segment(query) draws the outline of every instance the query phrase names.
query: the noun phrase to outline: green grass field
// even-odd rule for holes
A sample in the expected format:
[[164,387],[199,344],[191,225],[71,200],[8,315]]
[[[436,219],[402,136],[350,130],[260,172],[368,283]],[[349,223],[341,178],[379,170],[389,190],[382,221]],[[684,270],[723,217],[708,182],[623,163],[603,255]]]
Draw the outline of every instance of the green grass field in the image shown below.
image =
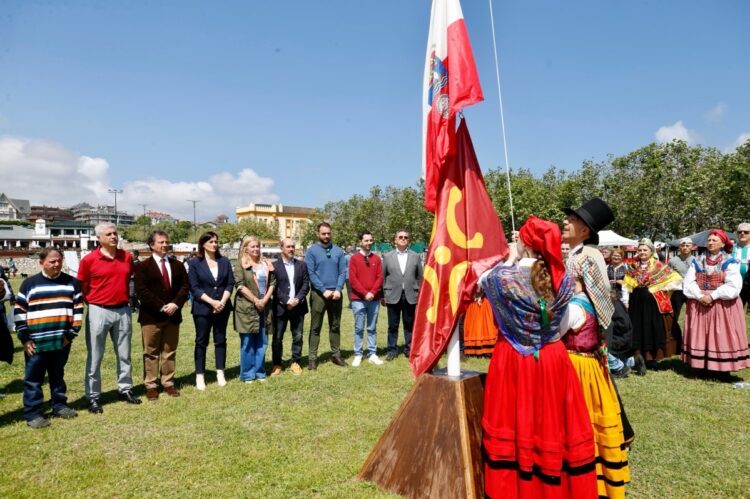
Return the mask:
[[[373,484],[357,480],[356,474],[414,382],[405,357],[378,367],[365,362],[358,369],[333,366],[325,354],[317,372],[306,371],[298,378],[287,371],[263,384],[246,385],[237,379],[239,340],[235,332],[229,331],[227,370],[229,384],[221,389],[215,384],[212,347],[208,358],[208,387],[203,393],[194,389],[193,360],[194,327],[187,312],[178,352],[177,375],[182,392],[180,399],[161,396],[158,402],[146,402],[142,382],[142,352],[139,326],[134,326],[132,356],[136,393],[144,398],[140,407],[117,402],[113,348],[109,343],[102,366],[104,415],[89,415],[83,393],[83,376],[86,351],[83,337],[75,341],[66,372],[68,396],[80,416],[72,420],[53,419],[51,427],[37,431],[27,427],[22,415],[23,354],[18,345],[13,366],[0,365],[0,391],[8,395],[0,401],[0,477],[0,497],[86,496],[99,497],[167,496],[260,497],[390,497]],[[632,482],[627,490],[630,497],[743,497],[750,494],[750,390],[736,390],[729,384],[696,379],[676,358],[665,362],[669,369],[619,381],[622,398],[637,434],[630,456]],[[342,319],[342,351],[351,361],[353,318],[345,308]],[[378,345],[384,356],[387,318],[382,308],[378,328]],[[463,368],[486,372],[487,359],[470,359]],[[327,352],[328,336],[324,326],[320,352]],[[750,381],[750,372],[742,371],[735,379]],[[290,342],[286,337],[285,356],[289,356]]]

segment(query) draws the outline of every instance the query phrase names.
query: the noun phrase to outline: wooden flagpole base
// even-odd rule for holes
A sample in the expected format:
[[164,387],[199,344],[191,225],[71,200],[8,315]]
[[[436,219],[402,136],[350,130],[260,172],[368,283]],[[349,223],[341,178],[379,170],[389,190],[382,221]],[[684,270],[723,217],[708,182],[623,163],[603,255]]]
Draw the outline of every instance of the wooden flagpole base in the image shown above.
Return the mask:
[[459,378],[438,374],[424,374],[419,378],[360,470],[358,478],[376,483],[385,490],[409,497],[483,498],[482,429],[483,397],[485,374],[476,372],[463,372]]

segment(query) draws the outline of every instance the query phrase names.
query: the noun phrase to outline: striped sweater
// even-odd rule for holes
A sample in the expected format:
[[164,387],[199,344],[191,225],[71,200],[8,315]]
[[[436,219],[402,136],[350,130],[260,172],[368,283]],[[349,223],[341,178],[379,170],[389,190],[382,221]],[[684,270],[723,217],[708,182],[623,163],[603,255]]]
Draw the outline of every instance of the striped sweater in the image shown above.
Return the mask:
[[36,352],[60,350],[63,346],[63,336],[71,341],[76,337],[81,327],[83,312],[83,298],[78,280],[63,272],[53,280],[40,273],[26,279],[22,284],[16,296],[16,302],[14,310],[16,330],[19,340],[23,343],[34,340]]

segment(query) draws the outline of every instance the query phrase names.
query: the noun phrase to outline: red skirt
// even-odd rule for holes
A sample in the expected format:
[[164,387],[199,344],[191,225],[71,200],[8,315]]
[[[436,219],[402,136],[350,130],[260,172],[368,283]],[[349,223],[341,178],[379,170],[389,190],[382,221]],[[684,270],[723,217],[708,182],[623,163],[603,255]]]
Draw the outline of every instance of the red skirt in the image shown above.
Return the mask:
[[595,452],[592,426],[580,383],[563,344],[558,341],[544,346],[539,352],[538,361],[532,356],[523,357],[500,335],[489,366],[485,390],[483,424],[483,443],[485,454],[485,492],[489,497],[580,498],[597,497],[597,478],[595,468]]

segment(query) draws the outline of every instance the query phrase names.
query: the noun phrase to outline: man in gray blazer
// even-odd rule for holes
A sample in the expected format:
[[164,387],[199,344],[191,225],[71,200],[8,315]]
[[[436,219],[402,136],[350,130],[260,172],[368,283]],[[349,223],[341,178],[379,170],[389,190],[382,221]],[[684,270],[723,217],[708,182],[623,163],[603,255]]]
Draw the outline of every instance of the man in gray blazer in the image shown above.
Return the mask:
[[383,304],[387,307],[388,319],[388,331],[387,354],[386,360],[390,361],[396,358],[398,351],[397,345],[399,322],[403,321],[404,335],[405,342],[404,355],[409,358],[412,330],[419,289],[421,282],[423,270],[421,259],[418,254],[408,249],[409,235],[406,230],[398,230],[395,240],[396,249],[385,254],[383,258]]

